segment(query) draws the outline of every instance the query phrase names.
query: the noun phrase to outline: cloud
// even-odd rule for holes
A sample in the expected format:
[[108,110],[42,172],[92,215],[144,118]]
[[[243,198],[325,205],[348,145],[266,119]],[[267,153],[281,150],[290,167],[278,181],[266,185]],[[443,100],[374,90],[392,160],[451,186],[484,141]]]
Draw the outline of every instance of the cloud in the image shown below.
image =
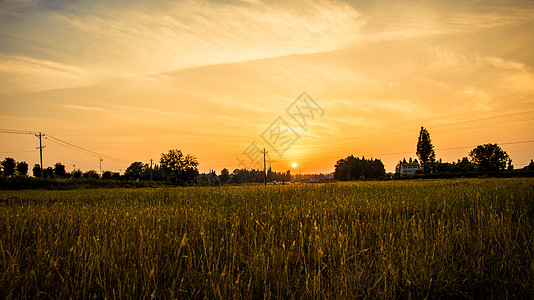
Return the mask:
[[103,111],[106,110],[102,107],[91,106],[75,105],[69,104],[65,104],[61,106],[63,107],[75,110],[90,111]]
[[292,4],[267,5],[260,2],[246,3],[230,3],[193,0],[175,2],[161,1],[146,3],[124,1],[111,4],[106,2],[78,3],[66,6],[64,10],[34,10],[11,21],[9,28],[0,30],[6,49],[18,50],[31,56],[38,49],[42,59],[74,66],[104,76],[127,76],[151,73],[160,73],[204,65],[239,62],[300,53],[314,53],[341,48],[355,41],[363,21],[356,10],[339,2],[328,2],[304,1]]
[[15,55],[0,55],[0,94],[8,94],[22,91],[27,92],[34,92],[44,90],[60,88],[70,88],[88,85],[96,82],[94,74],[78,67],[59,63],[47,60],[36,59],[28,57]]
[[490,64],[499,69],[503,70],[520,71],[524,71],[526,68],[524,63],[518,62],[510,60],[503,59],[498,57],[493,57],[489,56],[484,59],[486,62]]

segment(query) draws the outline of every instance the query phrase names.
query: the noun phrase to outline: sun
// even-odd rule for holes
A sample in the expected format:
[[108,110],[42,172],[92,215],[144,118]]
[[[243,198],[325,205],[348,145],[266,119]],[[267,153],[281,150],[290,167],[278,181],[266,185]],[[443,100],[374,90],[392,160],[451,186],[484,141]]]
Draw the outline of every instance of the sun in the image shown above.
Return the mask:
[[297,163],[293,162],[292,165],[293,168],[297,167]]

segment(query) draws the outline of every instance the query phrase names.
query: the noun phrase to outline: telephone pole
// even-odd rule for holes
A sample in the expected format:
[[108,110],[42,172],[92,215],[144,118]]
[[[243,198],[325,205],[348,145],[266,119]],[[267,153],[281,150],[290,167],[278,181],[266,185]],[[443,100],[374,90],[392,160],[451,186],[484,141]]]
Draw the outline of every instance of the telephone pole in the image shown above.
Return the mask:
[[101,165],[103,160],[101,156],[99,159],[100,167],[100,180],[102,180],[102,172]]
[[153,162],[153,159],[150,159],[150,177],[152,182],[153,178],[153,170],[152,166]]
[[266,162],[266,153],[267,153],[269,152],[265,150],[265,147],[262,152],[261,150],[261,153],[263,153],[264,158],[263,162],[264,160],[264,184],[266,187],[267,183],[267,179]]
[[35,136],[39,138],[39,145],[38,149],[40,150],[40,166],[41,176],[43,176],[43,170],[42,153],[42,149],[47,146],[42,146],[42,137],[45,136],[45,135],[40,132],[39,132],[38,136],[37,133]]

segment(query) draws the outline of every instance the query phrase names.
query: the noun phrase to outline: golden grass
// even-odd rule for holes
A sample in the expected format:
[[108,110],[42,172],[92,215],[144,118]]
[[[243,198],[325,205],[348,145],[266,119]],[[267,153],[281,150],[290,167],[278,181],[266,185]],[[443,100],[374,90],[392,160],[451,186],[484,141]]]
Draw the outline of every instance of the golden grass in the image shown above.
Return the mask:
[[345,298],[502,297],[524,297],[534,294],[534,179],[471,179],[457,180],[362,182],[285,186],[267,186],[190,187],[167,189],[115,189],[60,191],[0,191],[0,293],[10,298],[32,297],[51,298],[226,298]]

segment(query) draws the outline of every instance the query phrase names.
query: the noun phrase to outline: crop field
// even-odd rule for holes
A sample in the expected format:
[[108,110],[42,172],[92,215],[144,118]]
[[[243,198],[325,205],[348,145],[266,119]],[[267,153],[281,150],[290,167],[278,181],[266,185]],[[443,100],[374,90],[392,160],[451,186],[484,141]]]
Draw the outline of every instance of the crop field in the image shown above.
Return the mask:
[[52,191],[0,191],[0,294],[8,298],[225,298],[386,298],[463,297],[467,298],[516,297],[525,298],[534,294],[534,179],[460,179],[452,180],[330,183],[275,186],[244,186]]

